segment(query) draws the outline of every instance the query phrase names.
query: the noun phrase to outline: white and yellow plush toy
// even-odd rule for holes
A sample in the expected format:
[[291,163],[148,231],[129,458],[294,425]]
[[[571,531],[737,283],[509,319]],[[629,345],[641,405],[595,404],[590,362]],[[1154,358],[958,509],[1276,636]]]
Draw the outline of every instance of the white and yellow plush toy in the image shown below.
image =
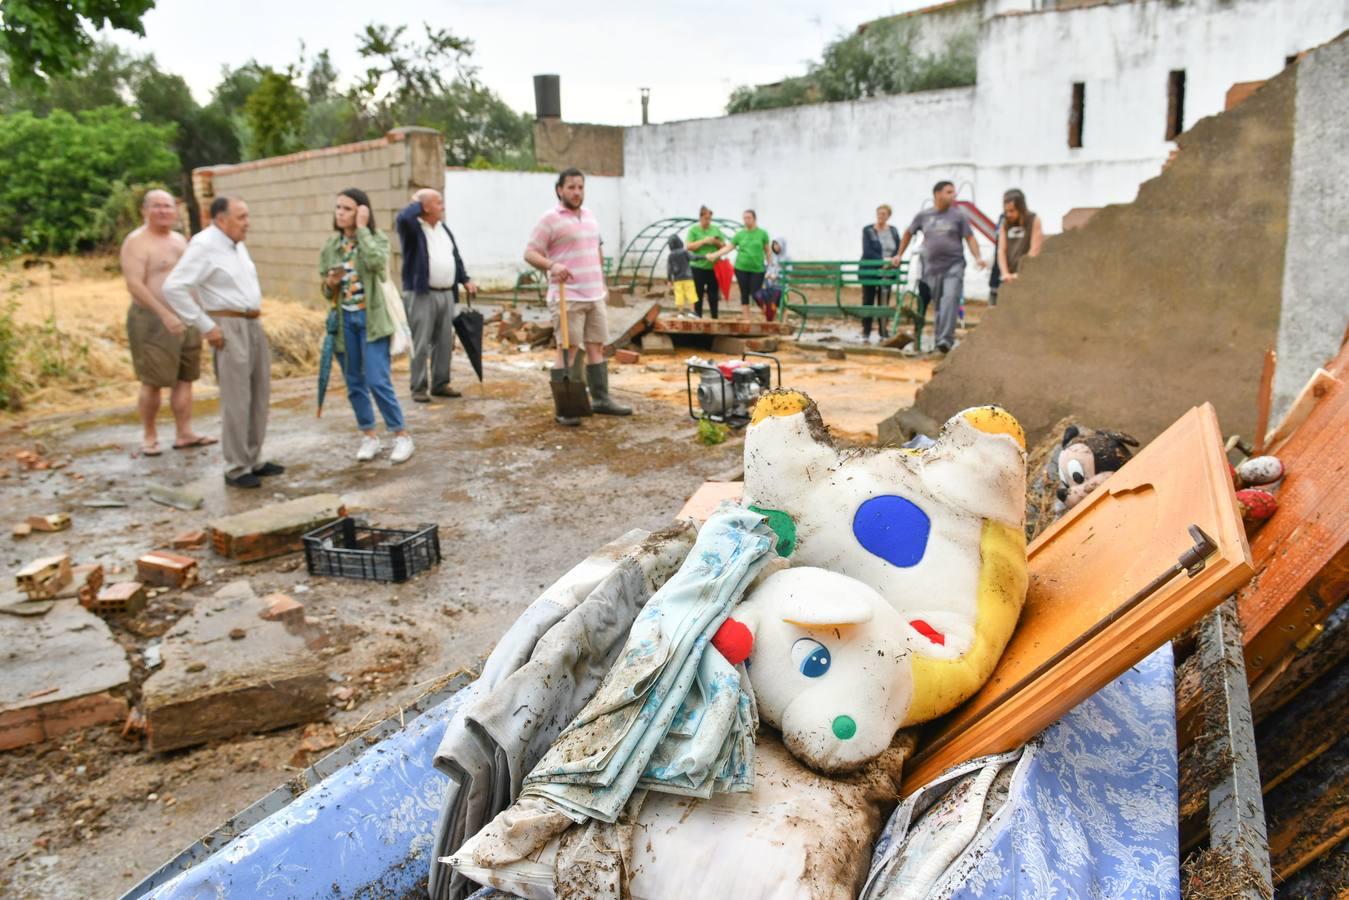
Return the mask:
[[782,730],[787,748],[806,764],[829,773],[856,768],[883,751],[898,729],[942,715],[974,694],[988,678],[1013,631],[1025,597],[1027,581],[1024,532],[1025,438],[1017,421],[997,406],[968,409],[951,418],[929,449],[840,450],[834,446],[812,400],[797,391],[774,391],[759,399],[745,441],[745,503],[767,516],[792,567],[772,575],[750,592],[717,636],[716,646],[735,662],[747,658],[761,718]]

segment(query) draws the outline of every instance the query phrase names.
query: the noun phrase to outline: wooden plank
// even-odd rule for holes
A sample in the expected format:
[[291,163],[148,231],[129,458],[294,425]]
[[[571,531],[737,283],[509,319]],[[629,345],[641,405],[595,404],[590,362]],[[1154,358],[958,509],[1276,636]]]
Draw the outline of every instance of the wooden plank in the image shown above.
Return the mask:
[[1251,685],[1253,719],[1257,724],[1299,696],[1306,688],[1349,656],[1349,605],[1342,604],[1324,624],[1324,628],[1283,663],[1277,671],[1272,671]]
[[718,481],[707,481],[702,484],[686,502],[677,515],[675,519],[691,519],[700,524],[706,521],[723,501],[729,500],[738,503],[743,496],[744,482]]
[[1269,843],[1271,862],[1278,880],[1286,879],[1333,849],[1349,836],[1349,738],[1342,738],[1334,747],[1266,797],[1266,808],[1270,837]]
[[1349,719],[1349,663],[1341,663],[1335,670],[1319,680],[1295,700],[1262,724],[1257,733],[1261,778],[1265,793],[1271,791],[1328,750],[1345,735]]
[[[981,755],[1009,750],[1029,739],[1162,644],[1199,619],[1250,577],[1252,568],[1214,409],[1206,404],[1187,413],[1077,507],[1043,533],[1028,549],[1030,584],[1021,621],[990,680],[976,696],[944,720],[907,771],[903,789],[905,796],[950,766]],[[1148,598],[1129,607],[1126,602],[1175,563],[1194,544],[1186,526],[1202,527],[1218,548],[1194,577],[1176,576]]]
[[1349,594],[1349,475],[1349,386],[1339,375],[1349,369],[1349,348],[1344,348],[1329,369],[1336,378],[1302,425],[1288,439],[1279,452],[1287,473],[1279,490],[1279,509],[1251,540],[1251,555],[1259,575],[1239,593],[1238,606],[1246,639],[1248,676],[1253,679],[1288,653]]
[[1272,348],[1268,348],[1265,354],[1257,400],[1257,421],[1253,455],[1261,455],[1264,451],[1265,441],[1268,431],[1272,400],[1273,384],[1277,360],[1277,352]]

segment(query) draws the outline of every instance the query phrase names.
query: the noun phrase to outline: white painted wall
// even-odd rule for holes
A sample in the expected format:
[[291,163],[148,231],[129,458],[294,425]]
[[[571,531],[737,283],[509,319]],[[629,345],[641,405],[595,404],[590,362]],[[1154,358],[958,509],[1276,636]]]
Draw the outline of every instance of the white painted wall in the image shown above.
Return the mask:
[[[512,286],[519,272],[527,268],[523,256],[528,237],[537,219],[556,203],[554,188],[556,176],[548,173],[456,169],[445,170],[446,221],[454,232],[468,271],[481,287],[488,289]],[[599,219],[606,254],[617,256],[620,251],[620,178],[592,176],[587,179],[586,205]]]
[[[1139,0],[1064,10],[1042,9],[1047,0],[984,0],[985,19],[979,33],[978,84],[973,87],[629,128],[624,132],[625,176],[589,179],[587,204],[600,218],[608,254],[616,256],[643,225],[668,216],[695,216],[701,203],[733,221],[746,208],[756,208],[763,228],[788,238],[797,259],[853,259],[860,254],[860,232],[880,202],[892,204],[900,230],[930,200],[932,183],[947,178],[996,220],[1003,190],[1021,187],[1049,233],[1058,232],[1069,209],[1130,202],[1141,183],[1159,173],[1174,144],[1165,139],[1168,73],[1177,68],[1187,72],[1184,125],[1221,111],[1231,84],[1271,77],[1283,67],[1285,57],[1324,43],[1349,27],[1349,2],[1340,0]],[[552,201],[554,176],[547,174],[449,170],[446,177],[448,215],[474,277],[485,283],[513,283],[530,226]],[[1072,82],[1086,83],[1084,147],[1066,146]],[[967,295],[986,296],[986,274],[968,266]]]

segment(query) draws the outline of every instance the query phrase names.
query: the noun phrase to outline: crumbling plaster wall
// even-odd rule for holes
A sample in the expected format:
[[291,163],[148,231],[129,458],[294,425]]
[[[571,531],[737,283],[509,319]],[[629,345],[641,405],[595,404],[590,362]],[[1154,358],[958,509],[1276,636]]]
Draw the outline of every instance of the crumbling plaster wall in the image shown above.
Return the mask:
[[1349,82],[1349,39],[1344,37],[1310,55],[1298,64],[1291,176],[1291,199],[1286,247],[1272,420],[1277,422],[1314,370],[1335,356],[1349,323],[1349,182],[1344,169],[1344,149],[1349,146],[1349,103],[1345,89]]
[[1289,167],[1293,141],[1294,72],[1290,71],[1273,80],[1233,112],[1203,120],[1180,138],[1181,152],[1162,175],[1142,185],[1134,204],[1106,206],[1083,227],[1051,238],[1038,258],[1027,261],[1020,280],[1004,287],[999,304],[937,370],[917,396],[916,408],[939,422],[970,404],[1001,403],[1020,419],[1032,439],[1042,438],[1056,421],[1070,413],[1089,425],[1124,430],[1147,442],[1197,402],[1212,401],[1225,431],[1252,434],[1263,350],[1277,341],[1289,213]]

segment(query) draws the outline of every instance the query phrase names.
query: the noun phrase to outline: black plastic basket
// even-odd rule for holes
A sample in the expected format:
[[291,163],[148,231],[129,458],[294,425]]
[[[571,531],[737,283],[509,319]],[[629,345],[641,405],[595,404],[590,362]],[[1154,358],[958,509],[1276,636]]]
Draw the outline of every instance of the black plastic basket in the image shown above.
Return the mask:
[[400,583],[441,562],[441,553],[436,524],[420,525],[417,531],[371,527],[363,520],[344,517],[304,535],[303,540],[308,574],[335,576]]

